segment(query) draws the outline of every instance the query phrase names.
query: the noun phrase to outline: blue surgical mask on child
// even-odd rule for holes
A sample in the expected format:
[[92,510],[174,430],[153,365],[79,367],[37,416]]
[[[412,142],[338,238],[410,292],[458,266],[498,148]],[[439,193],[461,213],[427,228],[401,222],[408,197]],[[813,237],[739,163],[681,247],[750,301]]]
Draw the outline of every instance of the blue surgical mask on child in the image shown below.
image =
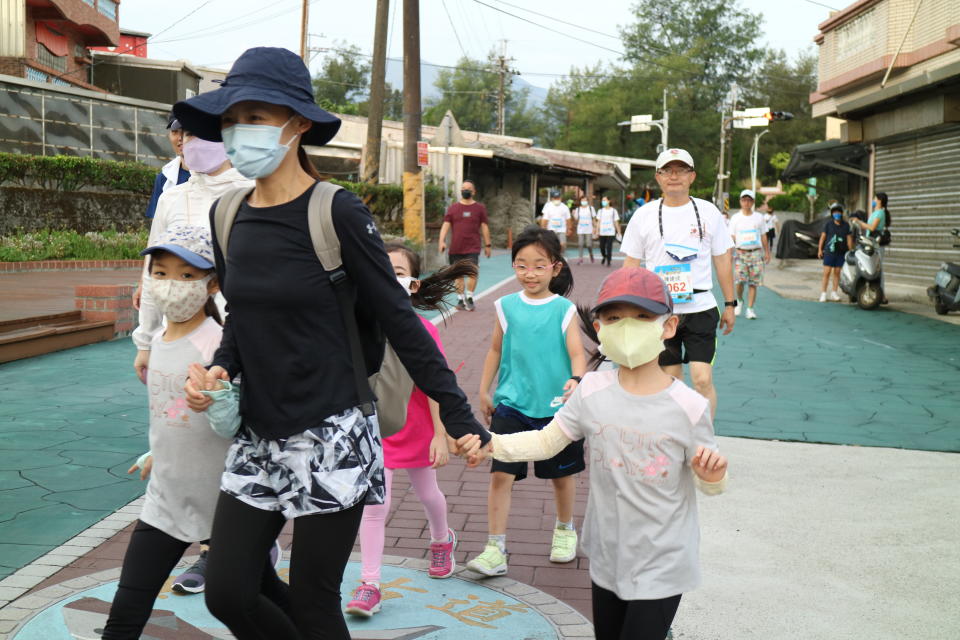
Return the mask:
[[842,219],[842,214],[840,213],[834,213],[833,215],[832,213],[833,219],[838,220],[838,221]]
[[276,170],[299,135],[295,134],[286,144],[279,142],[284,129],[293,119],[293,115],[283,126],[237,124],[222,130],[222,135],[227,156],[240,174],[249,179],[266,178]]
[[647,363],[658,357],[663,350],[663,327],[669,316],[665,315],[652,320],[633,318],[624,318],[610,324],[602,324],[598,332],[600,352],[613,362],[631,369]]

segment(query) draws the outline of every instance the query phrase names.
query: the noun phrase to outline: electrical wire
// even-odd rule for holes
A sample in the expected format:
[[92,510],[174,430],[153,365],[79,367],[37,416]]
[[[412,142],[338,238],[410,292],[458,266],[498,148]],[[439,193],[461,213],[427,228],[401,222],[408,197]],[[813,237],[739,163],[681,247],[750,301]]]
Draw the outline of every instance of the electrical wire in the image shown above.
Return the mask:
[[459,46],[462,54],[464,58],[468,58],[468,57],[462,43],[446,4],[446,0],[441,0],[444,11],[448,18],[448,20],[455,36]]

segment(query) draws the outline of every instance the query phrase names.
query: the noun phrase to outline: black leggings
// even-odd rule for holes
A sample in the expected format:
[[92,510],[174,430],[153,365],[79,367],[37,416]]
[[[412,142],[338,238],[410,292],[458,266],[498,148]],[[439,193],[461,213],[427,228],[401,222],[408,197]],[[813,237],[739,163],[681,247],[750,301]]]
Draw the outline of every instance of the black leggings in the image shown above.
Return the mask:
[[614,593],[592,583],[592,606],[596,640],[665,640],[680,602],[681,594],[658,600],[622,600]]
[[599,239],[601,255],[602,255],[602,264],[611,264],[612,260],[612,253],[614,238],[614,236],[600,236]]
[[298,517],[294,519],[293,543],[290,567],[289,608],[279,607],[260,586],[264,565],[255,559],[264,557],[286,521],[282,513],[255,508],[222,491],[217,506],[208,558],[205,595],[208,610],[229,628],[238,640],[349,640],[350,636],[342,613],[340,591],[344,571],[357,536],[363,511],[363,502],[338,512]]

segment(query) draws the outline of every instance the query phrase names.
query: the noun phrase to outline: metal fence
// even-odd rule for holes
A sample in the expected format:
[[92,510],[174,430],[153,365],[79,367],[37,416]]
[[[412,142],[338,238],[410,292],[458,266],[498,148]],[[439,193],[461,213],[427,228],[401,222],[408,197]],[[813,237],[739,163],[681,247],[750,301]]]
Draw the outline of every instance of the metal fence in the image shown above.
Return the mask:
[[9,76],[0,76],[0,152],[39,155],[64,155],[85,156],[120,161],[134,161],[161,167],[173,155],[165,132],[170,105],[47,84]]

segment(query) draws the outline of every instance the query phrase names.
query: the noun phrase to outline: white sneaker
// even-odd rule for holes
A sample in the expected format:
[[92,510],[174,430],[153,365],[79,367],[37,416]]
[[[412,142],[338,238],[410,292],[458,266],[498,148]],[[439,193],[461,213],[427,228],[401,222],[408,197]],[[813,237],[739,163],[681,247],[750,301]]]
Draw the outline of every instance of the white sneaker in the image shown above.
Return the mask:
[[836,290],[834,290],[830,292],[830,299],[833,301],[840,301],[841,297]]
[[748,307],[746,310],[746,318],[749,319],[756,319],[758,315],[754,312],[753,308]]
[[735,308],[735,316],[738,317],[741,315],[742,311],[742,306],[738,304]]
[[820,295],[818,301],[821,302],[826,302],[827,300],[827,294],[824,290]]

